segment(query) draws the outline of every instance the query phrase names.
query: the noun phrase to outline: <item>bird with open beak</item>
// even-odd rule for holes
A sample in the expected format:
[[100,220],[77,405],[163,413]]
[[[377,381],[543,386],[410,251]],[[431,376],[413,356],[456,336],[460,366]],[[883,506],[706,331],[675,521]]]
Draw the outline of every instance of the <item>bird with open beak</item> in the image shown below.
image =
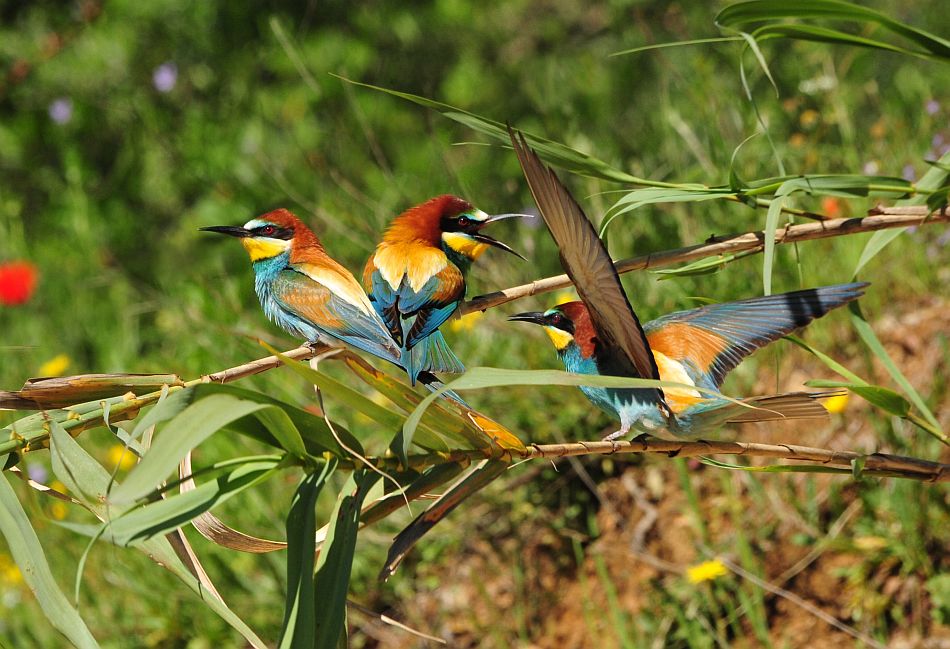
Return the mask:
[[376,311],[401,349],[405,366],[412,380],[417,369],[429,367],[433,371],[464,372],[464,366],[448,346],[439,329],[458,307],[466,292],[466,274],[472,264],[490,247],[497,247],[524,259],[509,246],[481,231],[489,224],[512,217],[531,217],[523,214],[489,215],[458,196],[442,195],[431,199],[404,212],[393,220],[364,269],[363,284]]

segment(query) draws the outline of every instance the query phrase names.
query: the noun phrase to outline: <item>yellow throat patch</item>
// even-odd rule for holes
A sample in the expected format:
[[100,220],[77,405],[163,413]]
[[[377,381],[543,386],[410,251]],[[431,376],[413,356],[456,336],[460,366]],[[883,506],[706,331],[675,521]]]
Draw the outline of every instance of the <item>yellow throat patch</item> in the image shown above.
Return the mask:
[[545,331],[557,350],[560,351],[567,347],[574,339],[573,335],[558,328],[551,326],[544,326]]
[[278,239],[272,239],[247,237],[240,240],[248,253],[252,262],[270,258],[280,255],[289,249],[291,242]]
[[441,235],[443,240],[450,248],[474,261],[489,247],[488,244],[477,241],[464,234],[456,232],[446,232]]

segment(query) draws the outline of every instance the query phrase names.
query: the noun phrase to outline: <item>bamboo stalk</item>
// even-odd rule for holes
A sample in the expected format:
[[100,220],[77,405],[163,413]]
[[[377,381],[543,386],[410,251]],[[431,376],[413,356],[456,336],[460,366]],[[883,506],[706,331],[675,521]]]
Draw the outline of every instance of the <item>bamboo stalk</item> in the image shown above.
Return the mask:
[[[950,221],[950,212],[945,208],[931,214],[926,207],[878,207],[871,209],[866,217],[834,219],[788,226],[775,230],[775,244],[785,244],[887,229]],[[747,251],[761,252],[764,248],[765,231],[755,231],[742,234],[710,238],[705,243],[626,259],[614,262],[618,273],[659,268],[719,255]],[[536,280],[530,283],[475,297],[461,305],[458,314],[463,315],[476,311],[483,311],[519,299],[572,286],[566,274]]]
[[[511,461],[539,459],[554,459],[571,456],[643,453],[665,454],[671,457],[693,457],[719,454],[754,457],[764,457],[806,462],[849,470],[853,470],[856,463],[864,463],[859,472],[863,475],[885,477],[901,477],[929,482],[950,482],[950,464],[882,453],[864,454],[852,451],[843,451],[787,444],[770,444],[732,441],[668,441],[649,438],[626,441],[583,441],[557,444],[529,445],[523,453],[498,450],[459,450],[446,453],[416,454],[408,457],[410,467],[417,470],[448,462],[466,462],[483,459],[490,456]],[[398,457],[368,458],[377,467],[383,469],[397,469],[401,466]]]

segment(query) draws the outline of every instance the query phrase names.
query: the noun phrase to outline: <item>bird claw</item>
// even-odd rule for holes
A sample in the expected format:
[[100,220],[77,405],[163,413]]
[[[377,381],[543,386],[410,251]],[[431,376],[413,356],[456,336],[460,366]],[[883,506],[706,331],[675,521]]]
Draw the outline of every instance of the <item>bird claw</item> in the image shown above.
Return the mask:
[[606,442],[608,441],[613,442],[623,436],[627,434],[627,430],[622,429],[614,432],[604,437],[600,440]]

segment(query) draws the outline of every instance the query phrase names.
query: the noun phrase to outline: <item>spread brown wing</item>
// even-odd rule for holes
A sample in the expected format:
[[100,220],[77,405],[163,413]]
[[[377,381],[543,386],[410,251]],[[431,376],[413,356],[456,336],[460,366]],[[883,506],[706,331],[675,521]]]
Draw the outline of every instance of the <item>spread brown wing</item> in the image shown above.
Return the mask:
[[[523,135],[517,134],[509,126],[509,135],[531,191],[543,218],[559,248],[562,265],[576,287],[589,312],[610,371],[604,373],[642,378],[659,379],[659,372],[642,327],[626,297],[610,256],[591,223],[577,203],[552,170],[544,165],[527,143]],[[656,390],[657,400],[662,402],[662,392]]]

